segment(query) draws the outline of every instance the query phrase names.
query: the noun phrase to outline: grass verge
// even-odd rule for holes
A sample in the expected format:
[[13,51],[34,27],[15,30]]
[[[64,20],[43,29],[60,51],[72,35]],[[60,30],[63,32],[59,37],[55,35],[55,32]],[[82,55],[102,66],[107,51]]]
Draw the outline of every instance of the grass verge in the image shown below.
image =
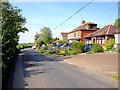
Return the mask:
[[112,77],[117,79],[120,80],[120,74],[113,74]]

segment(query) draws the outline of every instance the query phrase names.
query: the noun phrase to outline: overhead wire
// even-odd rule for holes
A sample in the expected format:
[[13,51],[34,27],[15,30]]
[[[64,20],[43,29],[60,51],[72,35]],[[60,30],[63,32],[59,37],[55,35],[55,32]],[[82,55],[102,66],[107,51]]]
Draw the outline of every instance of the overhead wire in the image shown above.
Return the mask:
[[56,29],[63,24],[74,16],[78,13],[83,9],[88,6],[88,5],[94,1],[95,0],[93,0],[89,2],[85,5],[72,15],[64,21],[55,27],[54,29]]

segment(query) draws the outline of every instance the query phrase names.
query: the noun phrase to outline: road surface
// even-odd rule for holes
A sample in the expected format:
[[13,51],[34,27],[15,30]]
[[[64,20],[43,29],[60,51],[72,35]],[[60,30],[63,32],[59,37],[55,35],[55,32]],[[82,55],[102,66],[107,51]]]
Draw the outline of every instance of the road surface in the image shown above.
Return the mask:
[[116,88],[118,87],[118,83],[117,80],[113,79],[113,78],[102,75],[95,72],[92,72],[87,70],[83,68],[80,68],[73,65],[71,65],[63,61],[57,60],[55,57],[54,59],[41,54],[29,48],[27,49],[22,50],[20,54],[16,64],[16,68],[14,74],[13,84],[13,88]]

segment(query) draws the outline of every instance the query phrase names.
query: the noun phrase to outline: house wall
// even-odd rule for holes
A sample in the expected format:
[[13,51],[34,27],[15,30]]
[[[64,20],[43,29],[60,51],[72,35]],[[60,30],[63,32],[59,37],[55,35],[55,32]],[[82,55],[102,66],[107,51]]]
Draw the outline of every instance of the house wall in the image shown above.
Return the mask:
[[72,39],[75,38],[80,37],[80,35],[81,31],[76,31],[68,34],[68,39]]
[[62,36],[63,38],[62,34],[60,34],[60,38],[58,39],[62,40]]
[[105,36],[96,36],[98,37],[93,37],[92,39],[92,43],[96,42],[98,44],[104,45],[106,41],[106,40]]
[[[94,32],[95,31],[97,30],[82,30],[80,31],[76,31],[68,34],[68,39],[80,38],[80,41],[85,42],[85,41],[84,37],[89,34]],[[90,42],[90,41],[89,40],[89,42]]]
[[94,42],[103,46],[104,46],[105,43],[110,39],[114,38],[114,36],[112,35],[110,36],[99,36],[93,37],[91,38],[91,42],[94,43]]
[[68,35],[67,34],[65,35],[60,34],[60,40],[67,40],[68,39]]
[[94,32],[95,31],[97,30],[83,30],[85,31],[81,31],[81,41],[85,42],[85,41],[84,37],[89,34]]
[[63,40],[67,40],[67,36],[63,36],[62,39]]

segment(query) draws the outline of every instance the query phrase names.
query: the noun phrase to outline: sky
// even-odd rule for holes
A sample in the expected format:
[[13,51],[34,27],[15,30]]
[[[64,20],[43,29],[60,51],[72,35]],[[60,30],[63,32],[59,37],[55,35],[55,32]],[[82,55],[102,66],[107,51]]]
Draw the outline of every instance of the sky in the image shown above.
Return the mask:
[[81,8],[89,2],[12,2],[10,3],[14,6],[20,7],[18,8],[22,9],[22,12],[21,12],[26,19],[26,23],[25,26],[30,30],[27,32],[18,34],[20,35],[19,43],[25,43],[34,42],[34,37],[37,31],[38,34],[42,28],[45,27],[49,27],[51,30],[53,34],[53,37],[60,37],[60,32],[67,32],[71,31],[80,25],[82,20],[84,20],[87,22],[92,22],[97,23],[99,28],[101,28],[105,26],[106,25],[110,24],[114,24],[114,22],[118,17],[118,3],[116,2],[93,2],[83,9],[73,17],[62,25],[60,26],[56,29],[54,29],[55,27],[64,21],[72,15]]

